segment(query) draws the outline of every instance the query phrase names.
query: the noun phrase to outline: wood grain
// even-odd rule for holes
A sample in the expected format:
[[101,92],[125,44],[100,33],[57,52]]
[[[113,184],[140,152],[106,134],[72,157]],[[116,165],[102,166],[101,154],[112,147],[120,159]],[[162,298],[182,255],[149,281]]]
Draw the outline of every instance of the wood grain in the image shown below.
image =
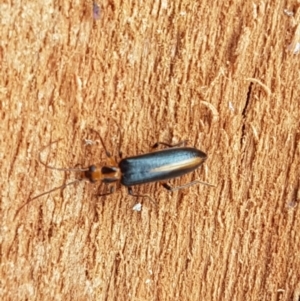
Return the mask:
[[[300,67],[299,54],[292,53],[299,40],[300,9],[297,1],[163,1],[105,1],[100,3],[99,19],[93,19],[92,1],[5,1],[0,5],[1,35],[0,51],[1,149],[1,242],[0,300],[276,300],[299,301],[300,297],[300,172],[300,125]],[[172,143],[188,138],[190,144],[208,153],[206,165],[194,174],[172,181],[173,185],[186,183],[197,178],[215,184],[216,188],[198,186],[172,193],[167,192],[158,183],[134,188],[137,193],[149,193],[159,204],[158,209],[144,199],[141,212],[131,210],[138,200],[128,196],[124,187],[105,199],[93,197],[100,185],[80,183],[42,197],[28,204],[16,215],[18,208],[32,197],[75,178],[77,174],[47,169],[37,161],[39,150],[52,141],[62,138],[61,142],[42,153],[43,160],[56,167],[87,166],[92,163],[105,164],[106,158],[97,138],[90,129],[95,129],[103,136],[110,151],[117,155],[118,132],[115,121],[120,124],[123,132],[122,151],[124,156],[148,152],[157,140]],[[94,140],[94,145],[86,145],[84,138]],[[290,17],[284,9],[293,13]]]

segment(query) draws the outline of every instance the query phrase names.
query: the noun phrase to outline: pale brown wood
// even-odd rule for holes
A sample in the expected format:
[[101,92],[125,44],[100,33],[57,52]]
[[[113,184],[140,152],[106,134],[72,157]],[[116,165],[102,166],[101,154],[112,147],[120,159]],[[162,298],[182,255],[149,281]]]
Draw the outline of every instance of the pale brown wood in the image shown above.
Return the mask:
[[[175,1],[105,1],[100,3],[101,13],[99,20],[93,20],[91,1],[24,1],[20,4],[4,1],[0,8],[1,32],[0,56],[1,144],[1,283],[0,300],[293,300],[300,301],[300,212],[299,207],[300,125],[300,65],[299,55],[292,51],[299,40],[300,10],[297,2],[269,1]],[[107,160],[95,134],[90,129],[95,129],[103,136],[110,151],[117,155],[118,132],[114,119],[120,124],[123,132],[122,152],[125,157],[148,151],[157,140],[173,144],[185,139],[208,154],[207,163],[194,174],[172,181],[172,185],[181,185],[197,178],[215,184],[216,188],[199,185],[171,193],[156,184],[134,187],[134,191],[151,195],[159,204],[158,208],[144,199],[141,212],[131,210],[137,201],[122,188],[110,196],[98,199],[93,196],[99,185],[80,183],[35,200],[26,206],[16,215],[18,208],[32,197],[74,179],[77,175],[47,169],[37,161],[39,149],[53,141],[62,138],[60,143],[43,152],[42,158],[52,166],[63,167],[87,166],[92,163],[103,164]],[[95,144],[87,146],[83,139],[92,139]],[[284,13],[284,9],[292,10],[293,16]]]

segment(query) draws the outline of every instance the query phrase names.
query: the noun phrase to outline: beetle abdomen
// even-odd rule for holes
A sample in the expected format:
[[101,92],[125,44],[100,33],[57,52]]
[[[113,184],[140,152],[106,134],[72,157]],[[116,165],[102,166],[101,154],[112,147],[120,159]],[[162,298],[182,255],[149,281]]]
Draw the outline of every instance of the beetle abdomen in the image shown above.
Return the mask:
[[127,158],[120,161],[119,165],[121,172],[121,183],[126,186],[131,186],[146,183],[171,179],[193,171],[201,165],[205,161],[207,157],[205,153],[195,148],[187,147],[181,148],[170,148],[163,150]]

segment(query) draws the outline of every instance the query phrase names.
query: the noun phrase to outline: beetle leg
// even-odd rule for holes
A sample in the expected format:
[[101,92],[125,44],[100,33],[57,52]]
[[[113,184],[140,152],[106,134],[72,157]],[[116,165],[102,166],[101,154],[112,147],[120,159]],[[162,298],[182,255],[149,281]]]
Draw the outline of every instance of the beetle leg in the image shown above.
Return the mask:
[[[117,126],[119,132],[119,136],[118,149],[118,154],[121,159],[122,157],[121,147],[122,141],[122,135],[120,127],[116,120],[113,118],[112,118],[115,122]],[[99,132],[91,128],[91,130],[97,134],[99,138],[106,155],[109,158],[111,158],[111,154],[107,149],[104,143],[104,141]]]
[[118,128],[119,133],[119,137],[118,150],[118,154],[120,159],[122,159],[122,153],[121,149],[122,141],[122,134],[121,129],[118,123],[115,119],[113,119],[115,122]]
[[99,193],[96,195],[97,197],[106,196],[114,193],[115,191],[115,186],[111,186],[109,192],[99,194]]
[[197,184],[201,184],[212,187],[216,187],[215,185],[209,184],[209,183],[198,180],[194,180],[196,181],[193,181],[184,185],[179,186],[175,187],[172,188],[169,184],[163,183],[162,186],[166,189],[170,191],[174,191],[190,187],[191,186]]
[[128,194],[132,196],[137,198],[140,197],[145,197],[149,199],[156,207],[157,205],[157,204],[150,196],[146,194],[142,195],[138,195],[134,194],[131,187],[128,187]]
[[111,156],[111,154],[107,149],[104,143],[104,141],[101,136],[100,133],[92,128],[90,130],[97,134],[100,140],[100,142],[104,150],[107,157],[110,158]]
[[184,146],[187,142],[187,140],[182,140],[184,141],[181,141],[178,143],[171,145],[173,144],[170,144],[162,142],[156,142],[152,147],[152,148],[156,148],[160,145],[162,145],[170,148],[175,147]]

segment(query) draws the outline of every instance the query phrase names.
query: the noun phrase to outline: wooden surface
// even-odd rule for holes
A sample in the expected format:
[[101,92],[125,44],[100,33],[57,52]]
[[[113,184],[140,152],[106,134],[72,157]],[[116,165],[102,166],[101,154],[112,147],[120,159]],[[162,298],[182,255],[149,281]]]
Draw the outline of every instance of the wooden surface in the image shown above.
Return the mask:
[[[0,300],[275,300],[300,301],[300,196],[299,187],[300,145],[300,56],[292,52],[300,39],[300,1],[190,1],[186,0],[162,1],[105,1],[100,3],[100,19],[93,19],[92,1],[4,1],[0,4],[1,36],[0,49],[1,151],[1,242]],[[108,149],[117,154],[118,131],[114,119],[120,124],[123,134],[122,151],[125,156],[148,152],[156,141],[174,143],[188,138],[190,144],[208,153],[207,163],[195,173],[173,181],[172,185],[183,184],[197,178],[215,184],[216,189],[199,185],[170,194],[157,183],[133,188],[138,193],[149,193],[159,204],[157,209],[148,200],[138,200],[128,196],[123,186],[113,195],[98,199],[94,197],[99,185],[80,183],[35,200],[26,206],[16,215],[18,208],[32,197],[73,179],[77,175],[47,169],[37,161],[39,150],[51,142],[61,138],[60,143],[42,153],[43,160],[56,167],[87,166],[92,163],[104,164],[106,159],[97,137],[90,129],[95,129],[104,137]],[[142,211],[131,209],[138,201],[142,201]],[[87,145],[85,138],[93,140],[94,145]]]

